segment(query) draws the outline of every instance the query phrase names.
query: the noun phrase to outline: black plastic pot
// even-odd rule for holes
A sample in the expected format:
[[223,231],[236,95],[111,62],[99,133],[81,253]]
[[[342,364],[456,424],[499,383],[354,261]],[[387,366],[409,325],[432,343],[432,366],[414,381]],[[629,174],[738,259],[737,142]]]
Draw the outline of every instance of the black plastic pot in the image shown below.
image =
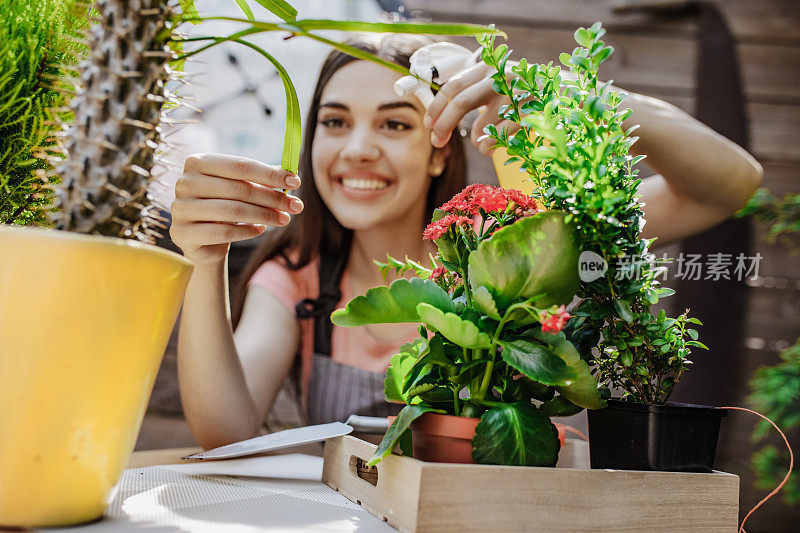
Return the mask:
[[588,411],[588,421],[591,469],[611,469],[692,472],[711,472],[713,468],[721,420],[727,414],[726,410],[689,404],[671,403],[664,405],[638,404],[611,399],[606,408]]

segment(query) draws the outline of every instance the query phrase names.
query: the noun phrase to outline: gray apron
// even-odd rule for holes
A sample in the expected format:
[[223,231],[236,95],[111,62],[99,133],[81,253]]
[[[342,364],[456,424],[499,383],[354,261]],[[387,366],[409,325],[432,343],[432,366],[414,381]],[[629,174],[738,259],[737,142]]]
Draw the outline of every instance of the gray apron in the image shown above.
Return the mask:
[[351,414],[366,416],[384,417],[397,414],[403,406],[386,402],[384,395],[385,372],[372,372],[333,361],[331,357],[331,339],[333,327],[330,316],[341,298],[340,284],[348,253],[333,254],[322,252],[319,265],[319,281],[320,293],[317,299],[306,298],[295,305],[297,318],[314,318],[314,352],[307,395],[306,414],[308,424],[319,424],[337,421],[344,423]]

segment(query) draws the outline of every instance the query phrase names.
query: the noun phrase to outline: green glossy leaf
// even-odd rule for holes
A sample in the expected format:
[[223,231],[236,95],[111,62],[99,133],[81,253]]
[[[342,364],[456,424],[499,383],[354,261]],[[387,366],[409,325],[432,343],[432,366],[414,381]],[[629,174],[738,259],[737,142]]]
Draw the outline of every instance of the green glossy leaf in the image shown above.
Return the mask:
[[501,318],[491,294],[487,288],[483,286],[479,286],[473,293],[473,303],[477,309],[481,311],[485,315],[500,322]]
[[[294,7],[284,0],[255,0],[261,5],[271,12],[287,22],[291,22],[295,20],[297,15],[297,11]],[[237,4],[240,2],[237,0]]]
[[561,417],[571,416],[577,414],[583,410],[583,407],[578,406],[573,403],[563,396],[558,396],[540,404],[539,411],[544,415],[550,417],[556,416]]
[[597,380],[592,376],[589,366],[580,356],[574,345],[566,339],[563,331],[556,334],[538,332],[533,335],[539,340],[553,346],[553,353],[564,361],[577,374],[577,378],[568,385],[555,387],[559,393],[576,405],[589,409],[598,409],[606,406],[598,388]]
[[331,317],[333,323],[339,326],[349,327],[380,323],[421,322],[417,310],[418,304],[425,303],[447,312],[456,312],[456,308],[449,295],[434,282],[426,279],[412,278],[411,280],[399,279],[393,282],[389,287],[383,286],[371,288],[363,295],[357,296],[348,303],[345,308],[334,311]]
[[473,460],[480,464],[494,464],[518,466],[537,466],[550,467],[555,466],[560,448],[557,430],[547,417],[536,410],[532,405],[523,402],[493,407],[483,414],[473,439]]
[[417,312],[421,321],[428,325],[431,329],[437,331],[450,341],[463,347],[475,349],[491,347],[491,340],[487,334],[480,331],[474,323],[463,319],[453,312],[444,312],[439,308],[426,303],[420,303],[417,307]]
[[384,382],[384,392],[386,401],[391,402],[395,402],[408,403],[408,396],[402,392],[405,377],[417,361],[421,354],[426,348],[426,342],[422,339],[416,339],[411,343],[405,343],[400,348],[400,352],[392,356],[390,360],[390,365],[386,371],[386,376]]
[[431,369],[418,377],[413,383],[408,382],[404,388],[404,392],[411,398],[424,393],[430,391],[438,386],[440,379],[439,369]]
[[514,302],[541,295],[534,303],[539,307],[569,303],[581,284],[578,275],[578,250],[574,228],[564,220],[564,212],[548,211],[518,221],[495,232],[491,238],[482,242],[469,256],[469,282],[474,291],[481,286],[485,286],[493,296],[497,309],[503,311]]
[[422,405],[411,405],[403,408],[390,426],[383,438],[376,451],[367,464],[369,466],[373,466],[381,461],[390,454],[397,444],[412,422],[427,412],[433,412],[446,414],[446,411],[436,409]]
[[631,308],[630,303],[624,300],[614,300],[614,307],[620,317],[626,322],[631,323],[634,318],[634,314]]
[[578,378],[577,372],[566,364],[561,358],[556,355],[547,347],[537,343],[522,339],[511,341],[498,341],[503,348],[501,355],[502,359],[508,364],[531,379],[547,385],[565,385]]

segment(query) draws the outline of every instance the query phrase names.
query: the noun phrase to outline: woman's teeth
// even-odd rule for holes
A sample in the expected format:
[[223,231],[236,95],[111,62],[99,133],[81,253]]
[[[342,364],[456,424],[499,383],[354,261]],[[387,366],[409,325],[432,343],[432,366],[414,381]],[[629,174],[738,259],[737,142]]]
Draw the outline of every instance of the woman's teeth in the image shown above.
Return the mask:
[[353,189],[368,190],[378,190],[385,189],[388,185],[387,181],[371,179],[363,179],[343,178],[342,181],[343,186]]

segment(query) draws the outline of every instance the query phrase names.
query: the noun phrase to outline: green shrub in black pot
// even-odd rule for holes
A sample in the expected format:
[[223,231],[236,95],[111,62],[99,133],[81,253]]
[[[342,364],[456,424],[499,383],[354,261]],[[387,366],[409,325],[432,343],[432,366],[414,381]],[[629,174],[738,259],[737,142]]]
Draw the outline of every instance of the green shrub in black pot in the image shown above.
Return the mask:
[[597,68],[614,50],[600,39],[605,31],[598,22],[590,28],[579,28],[574,35],[579,47],[559,57],[566,69],[549,64],[509,63],[506,45],[494,46],[493,37],[486,37],[484,60],[499,71],[494,77],[494,90],[510,98],[510,105],[500,109],[500,117],[522,127],[514,133],[489,125],[485,132],[509,153],[509,162],[518,162],[535,183],[534,197],[549,210],[565,211],[578,231],[581,261],[598,267],[581,276],[580,302],[571,312],[573,319],[564,331],[592,368],[593,374],[606,390],[620,391],[620,397],[609,401],[609,407],[589,412],[590,451],[592,468],[688,471],[711,471],[723,412],[714,408],[666,403],[676,384],[691,363],[689,359],[692,348],[705,348],[692,325],[701,323],[685,314],[669,319],[663,311],[653,316],[651,306],[675,291],[661,287],[657,277],[662,268],[648,250],[652,240],[639,237],[645,219],[637,194],[637,172],[633,167],[642,157],[628,154],[635,139],[621,124],[633,111],[621,107],[624,96],[598,81]]

